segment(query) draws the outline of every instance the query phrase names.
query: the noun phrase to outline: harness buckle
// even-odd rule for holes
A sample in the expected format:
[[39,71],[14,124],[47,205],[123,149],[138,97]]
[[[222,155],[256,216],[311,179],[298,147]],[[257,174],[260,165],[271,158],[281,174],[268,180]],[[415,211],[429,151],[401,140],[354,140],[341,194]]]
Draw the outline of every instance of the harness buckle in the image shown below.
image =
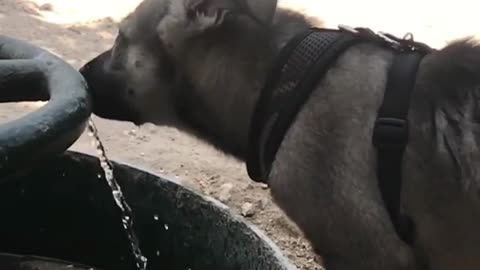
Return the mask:
[[342,24],[340,24],[337,26],[339,30],[341,30],[353,33],[355,34],[359,32],[358,30],[353,27],[346,25]]
[[376,120],[374,128],[373,137],[373,143],[375,147],[385,148],[392,149],[404,148],[408,141],[408,123],[406,120],[395,118],[381,117]]
[[397,38],[392,35],[389,34],[381,31],[377,33],[377,37],[378,36],[382,39],[387,43],[391,45],[394,49],[400,49],[402,44],[401,45],[400,39]]

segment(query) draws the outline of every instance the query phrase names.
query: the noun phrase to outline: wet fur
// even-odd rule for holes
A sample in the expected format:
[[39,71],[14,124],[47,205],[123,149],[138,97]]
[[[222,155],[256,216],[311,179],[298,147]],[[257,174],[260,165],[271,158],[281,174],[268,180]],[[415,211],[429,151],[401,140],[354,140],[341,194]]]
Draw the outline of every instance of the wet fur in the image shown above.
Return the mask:
[[[395,233],[380,195],[376,174],[376,153],[371,141],[374,122],[384,94],[387,70],[392,60],[391,53],[373,45],[364,44],[353,47],[340,57],[316,88],[287,133],[275,159],[269,181],[273,198],[290,218],[300,227],[324,261],[328,270],[414,270],[421,269],[444,270],[467,270],[480,269],[480,170],[479,140],[480,48],[469,40],[460,40],[426,57],[420,66],[409,115],[410,139],[405,156],[403,201],[405,212],[414,220],[416,228],[415,246],[404,245]],[[260,90],[276,54],[294,34],[309,27],[313,22],[294,12],[278,9],[271,25],[261,26],[240,13],[232,13],[223,20],[207,20],[207,25],[195,25],[195,17],[188,24],[170,25],[168,31],[160,25],[169,15],[168,0],[147,0],[119,26],[127,41],[117,41],[109,60],[94,61],[82,70],[92,90],[96,114],[111,119],[120,119],[114,115],[129,107],[141,118],[123,119],[139,123],[146,122],[177,127],[204,139],[218,148],[241,159],[245,157],[250,119]],[[99,88],[97,78],[104,78],[111,69],[112,62],[117,62],[123,88]],[[100,108],[110,102],[113,96],[122,101],[111,105],[105,115]],[[170,35],[172,30],[181,32]]]

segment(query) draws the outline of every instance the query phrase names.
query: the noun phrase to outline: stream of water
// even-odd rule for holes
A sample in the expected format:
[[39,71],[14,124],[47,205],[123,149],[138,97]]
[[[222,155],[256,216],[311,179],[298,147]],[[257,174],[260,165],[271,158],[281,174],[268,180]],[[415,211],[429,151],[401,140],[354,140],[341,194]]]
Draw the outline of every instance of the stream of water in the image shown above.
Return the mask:
[[88,133],[92,138],[95,145],[100,162],[101,167],[103,170],[105,179],[112,191],[112,194],[115,202],[122,212],[122,223],[125,231],[129,239],[133,254],[135,258],[138,270],[146,270],[147,264],[147,259],[141,252],[138,239],[133,229],[132,209],[128,204],[123,195],[122,191],[113,174],[113,166],[109,159],[107,158],[105,149],[99,137],[97,129],[92,119],[89,119],[88,128]]

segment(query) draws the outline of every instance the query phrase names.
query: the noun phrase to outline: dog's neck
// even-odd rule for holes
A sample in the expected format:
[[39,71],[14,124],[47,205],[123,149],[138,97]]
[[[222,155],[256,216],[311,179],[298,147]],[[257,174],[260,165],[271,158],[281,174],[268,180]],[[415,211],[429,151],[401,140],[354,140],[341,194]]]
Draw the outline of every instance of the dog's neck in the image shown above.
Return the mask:
[[223,29],[212,33],[193,42],[190,48],[183,56],[181,73],[187,77],[181,81],[189,82],[189,86],[183,83],[178,92],[179,115],[188,131],[204,139],[221,150],[243,160],[246,155],[251,118],[260,92],[277,54],[288,42],[292,37],[312,26],[305,17],[297,13],[279,9],[272,25],[268,30],[249,31],[245,28],[237,28]]

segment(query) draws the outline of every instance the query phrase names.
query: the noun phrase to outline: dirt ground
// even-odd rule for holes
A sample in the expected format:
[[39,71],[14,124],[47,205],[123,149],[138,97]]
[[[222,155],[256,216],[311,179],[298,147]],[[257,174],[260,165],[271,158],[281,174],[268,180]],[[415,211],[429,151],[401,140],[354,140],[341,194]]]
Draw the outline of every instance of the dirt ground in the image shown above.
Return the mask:
[[[320,269],[320,260],[315,258],[308,244],[299,232],[273,203],[267,187],[250,181],[246,173],[245,165],[217,151],[199,140],[170,128],[164,128],[147,125],[137,127],[129,123],[104,120],[93,116],[110,159],[128,163],[174,179],[200,192],[213,196],[231,207],[235,212],[246,215],[247,219],[257,225],[269,235],[300,270],[313,270]],[[135,7],[140,0],[60,0],[42,1],[0,0],[0,34],[21,38],[61,56],[72,65],[77,68],[110,46],[116,33],[116,22]],[[389,2],[372,0],[358,1],[284,0],[285,4],[317,15],[325,21],[325,25],[334,27],[339,23],[357,26],[366,26],[400,35],[408,31],[413,32],[415,37],[436,47],[443,46],[446,41],[466,35],[473,35],[480,31],[479,23],[472,23],[469,18],[476,17],[473,1],[463,0],[455,1],[455,5],[435,3],[435,11],[430,6],[434,1],[423,1],[413,5],[413,0],[402,1],[402,6],[397,8],[392,12]],[[31,103],[4,104],[0,105],[0,122],[5,122],[19,117],[37,108],[43,103]],[[89,137],[84,134],[70,149],[95,154]]]

